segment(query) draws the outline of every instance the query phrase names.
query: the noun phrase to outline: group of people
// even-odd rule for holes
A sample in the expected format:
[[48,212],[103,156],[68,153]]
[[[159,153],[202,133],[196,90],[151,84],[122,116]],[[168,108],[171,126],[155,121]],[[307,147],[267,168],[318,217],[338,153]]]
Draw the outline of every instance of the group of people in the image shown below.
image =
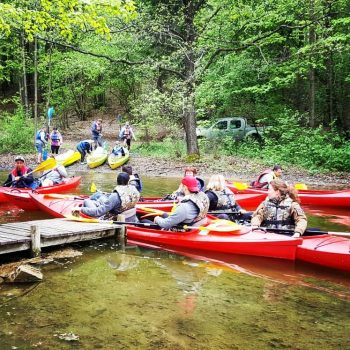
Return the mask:
[[46,150],[48,146],[49,142],[51,142],[51,153],[54,154],[58,154],[59,149],[60,147],[63,143],[63,138],[61,134],[58,130],[57,127],[53,127],[53,129],[51,133],[48,132],[48,128],[46,127],[42,127],[41,129],[37,131],[35,139],[35,145],[37,152],[37,162],[40,163],[44,160],[44,150]]
[[[267,198],[263,201],[253,213],[245,210],[236,203],[234,194],[226,185],[225,178],[219,174],[213,175],[209,180],[208,185],[204,188],[204,181],[197,176],[196,168],[190,167],[185,169],[185,175],[182,179],[179,188],[171,194],[170,198],[179,200],[174,212],[155,217],[153,222],[161,228],[168,229],[185,225],[192,226],[204,225],[207,221],[207,214],[213,212],[218,215],[222,212],[221,218],[230,219],[229,213],[239,214],[245,220],[251,220],[252,229],[262,227],[294,230],[293,237],[300,237],[307,228],[307,218],[299,203],[298,195],[295,189],[279,178],[281,174],[272,179],[268,184]],[[104,194],[94,195],[84,202],[84,206],[79,210],[84,214],[95,217],[125,213],[126,220],[130,222],[138,221],[135,210],[131,210],[136,204],[140,197],[136,195],[136,190],[139,194],[141,190],[137,185],[140,181],[133,182],[131,172],[123,168],[117,179],[117,186],[112,194]],[[150,223],[149,219],[141,221]],[[132,187],[136,189],[131,192]],[[129,194],[124,196],[125,192]]]
[[[307,226],[307,219],[300,203],[296,190],[281,179],[282,173],[282,167],[276,164],[272,169],[262,172],[255,181],[251,183],[251,187],[268,189],[266,198],[253,213],[241,208],[235,199],[235,194],[227,187],[224,175],[216,174],[211,176],[206,188],[203,179],[197,176],[197,169],[193,167],[187,167],[184,172],[184,176],[178,188],[171,194],[164,198],[178,201],[176,208],[173,213],[155,217],[153,222],[160,227],[166,229],[181,225],[204,225],[208,213],[212,213],[223,219],[240,219],[244,221],[250,221],[253,229],[262,226],[269,228],[284,228],[294,230],[294,236],[298,237],[303,234]],[[97,217],[122,213],[126,216],[127,221],[137,221],[135,206],[140,197],[142,189],[142,182],[138,175],[133,173],[131,166],[124,165],[121,172],[117,178],[117,185],[111,194],[97,193],[84,202],[81,212],[87,215]],[[69,176],[63,166],[57,166],[45,173],[38,179],[33,178],[33,170],[25,164],[25,159],[19,155],[15,159],[15,166],[2,186],[21,188],[30,188],[34,189],[39,186],[50,186],[61,182]],[[98,138],[94,140],[81,141],[76,147],[82,154],[82,162],[87,152],[91,152],[95,141],[99,142]],[[125,153],[124,148],[118,143],[114,148],[115,152]],[[53,133],[58,130],[54,128]]]
[[[76,145],[76,149],[80,152],[81,156],[81,164],[86,164],[85,158],[87,154],[90,154],[95,148],[103,146],[102,131],[102,119],[97,119],[99,120],[94,121],[91,128],[91,139],[82,140]],[[120,130],[117,140],[112,150],[112,153],[117,156],[125,156],[126,152],[130,150],[132,140],[136,140],[133,130],[128,121]],[[123,143],[121,144],[120,139]]]

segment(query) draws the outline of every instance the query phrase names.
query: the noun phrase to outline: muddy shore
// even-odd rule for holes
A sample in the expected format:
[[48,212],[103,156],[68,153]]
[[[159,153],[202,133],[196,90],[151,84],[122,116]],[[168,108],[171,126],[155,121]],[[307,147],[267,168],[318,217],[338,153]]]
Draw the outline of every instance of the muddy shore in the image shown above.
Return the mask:
[[[131,156],[129,163],[133,168],[135,172],[145,176],[172,176],[181,177],[186,166],[195,166],[198,170],[199,175],[206,178],[213,174],[218,173],[223,174],[226,178],[238,181],[249,182],[256,178],[257,175],[267,167],[267,166],[256,161],[241,157],[231,156],[214,157],[210,155],[203,156],[200,161],[192,163],[188,163],[183,159],[169,159],[151,156],[141,156],[137,151],[137,142],[132,143]],[[284,166],[283,178],[292,183],[302,182],[311,187],[344,188],[350,187],[350,173],[345,172],[341,173],[318,174],[314,175],[309,173],[306,169],[301,169],[294,166]],[[91,121],[76,123],[70,130],[63,133],[64,142],[60,150],[60,153],[70,149],[75,149],[76,143],[80,140],[85,139],[90,137],[90,129]],[[72,176],[76,172],[93,172],[105,173],[119,171],[110,169],[107,164],[94,169],[88,169],[87,166],[76,163],[69,167],[69,172]],[[104,139],[111,145],[114,143],[119,127],[112,120],[105,123]],[[0,154],[0,170],[7,171],[13,167],[15,154]],[[27,164],[33,168],[36,166],[36,154],[34,153],[25,155]]]

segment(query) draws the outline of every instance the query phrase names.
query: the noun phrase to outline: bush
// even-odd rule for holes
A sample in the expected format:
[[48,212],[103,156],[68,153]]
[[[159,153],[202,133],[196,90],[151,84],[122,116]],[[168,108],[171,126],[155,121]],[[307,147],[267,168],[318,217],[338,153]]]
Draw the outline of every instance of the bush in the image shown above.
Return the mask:
[[23,109],[18,108],[13,115],[8,113],[4,112],[0,115],[0,122],[2,126],[2,131],[0,134],[0,153],[10,152],[13,153],[29,153],[33,151],[34,124],[32,120],[25,117]]
[[284,113],[281,117],[277,119],[273,127],[267,130],[264,136],[264,144],[262,147],[258,142],[244,141],[238,143],[231,139],[223,139],[221,145],[225,153],[238,154],[254,158],[258,158],[269,165],[276,163],[283,164],[294,164],[307,168],[310,172],[325,171],[350,171],[350,142],[346,140],[335,128],[331,127],[331,130],[326,132],[322,127],[312,129],[299,126],[300,117],[289,113]]

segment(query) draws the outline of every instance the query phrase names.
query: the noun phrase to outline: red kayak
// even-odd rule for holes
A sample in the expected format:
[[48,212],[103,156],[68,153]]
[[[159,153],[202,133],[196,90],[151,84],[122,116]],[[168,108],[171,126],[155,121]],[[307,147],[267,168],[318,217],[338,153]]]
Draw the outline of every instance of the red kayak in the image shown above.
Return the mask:
[[348,271],[350,271],[350,240],[346,238],[329,235],[321,235],[317,236],[303,237],[303,243],[297,247],[296,259],[307,262],[332,268]]
[[[33,192],[32,189],[22,189],[7,187],[0,187],[0,202],[5,202],[13,204],[22,209],[29,210],[39,210],[38,206],[35,203],[29,195],[29,193]],[[48,193],[61,193],[68,192],[78,187],[82,178],[80,177],[73,177],[62,183],[56,185],[44,187],[40,187],[35,190],[35,193],[47,194]]]
[[302,243],[302,239],[296,239],[286,236],[257,230],[251,231],[250,228],[242,227],[240,231],[224,232],[207,231],[203,229],[195,229],[185,232],[176,232],[138,227],[128,225],[127,235],[130,240],[144,244],[150,244],[165,248],[189,248],[199,250],[257,256],[283,259],[294,260],[295,258],[297,246]]
[[[298,190],[299,196],[302,205],[308,205],[318,207],[350,207],[350,190],[336,191],[324,191],[302,190]],[[240,190],[239,193],[251,194],[255,193],[258,194],[266,194],[267,190],[249,188],[244,190]],[[226,187],[230,188],[233,192],[237,192],[237,189],[233,185],[228,183]]]

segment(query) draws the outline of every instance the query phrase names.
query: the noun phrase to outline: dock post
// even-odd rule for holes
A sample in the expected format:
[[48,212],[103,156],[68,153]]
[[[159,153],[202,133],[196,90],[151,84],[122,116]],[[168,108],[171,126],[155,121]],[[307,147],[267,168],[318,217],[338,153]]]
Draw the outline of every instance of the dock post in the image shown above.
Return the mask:
[[39,226],[33,225],[31,227],[30,225],[31,239],[31,248],[32,256],[35,257],[40,256],[41,252],[41,243],[40,230]]
[[[120,250],[125,251],[126,239],[126,227],[125,225],[121,225],[121,227],[117,229],[116,230],[116,239],[118,244],[120,248]],[[125,222],[125,216],[121,214],[120,213],[117,217],[117,221],[121,222]]]

